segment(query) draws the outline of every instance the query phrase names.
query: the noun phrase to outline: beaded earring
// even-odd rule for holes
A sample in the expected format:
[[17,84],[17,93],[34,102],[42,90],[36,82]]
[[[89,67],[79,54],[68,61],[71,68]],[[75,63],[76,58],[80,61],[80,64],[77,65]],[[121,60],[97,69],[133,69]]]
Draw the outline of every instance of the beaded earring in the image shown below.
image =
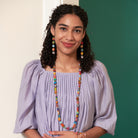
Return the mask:
[[80,46],[81,48],[81,53],[80,51],[81,59],[83,59],[84,52],[82,51],[84,51],[83,46],[83,41],[82,41]]
[[55,37],[52,37],[52,54],[55,55]]

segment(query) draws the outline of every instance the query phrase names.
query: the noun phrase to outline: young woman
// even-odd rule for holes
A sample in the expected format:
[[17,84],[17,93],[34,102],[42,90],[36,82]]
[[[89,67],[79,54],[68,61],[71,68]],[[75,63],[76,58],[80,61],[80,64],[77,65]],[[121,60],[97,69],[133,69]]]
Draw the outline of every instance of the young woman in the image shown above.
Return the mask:
[[43,48],[41,54],[41,59],[32,61],[27,64],[24,70],[20,90],[18,105],[18,110],[15,129],[16,133],[22,132],[28,138],[50,138],[54,137],[61,138],[98,138],[106,133],[114,134],[116,119],[117,118],[116,113],[114,97],[112,85],[105,67],[100,61],[95,60],[86,31],[88,20],[86,12],[78,6],[66,5],[59,5],[53,12],[52,16],[46,29],[47,30],[47,34],[43,44]]

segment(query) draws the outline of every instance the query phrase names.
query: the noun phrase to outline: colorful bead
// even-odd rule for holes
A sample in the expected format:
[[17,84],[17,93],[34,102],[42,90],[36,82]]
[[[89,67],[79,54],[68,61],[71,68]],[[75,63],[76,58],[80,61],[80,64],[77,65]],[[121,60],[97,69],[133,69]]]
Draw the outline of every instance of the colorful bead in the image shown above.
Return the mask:
[[58,117],[58,121],[61,121],[60,117],[59,119]]
[[[81,53],[82,52],[85,50],[81,49]],[[83,47],[82,46],[82,48],[83,48]]]
[[78,115],[76,115],[77,117],[76,116],[75,121],[78,121]]
[[67,127],[65,127],[65,126],[61,120],[61,116],[59,110],[58,102],[57,89],[56,73],[56,69],[54,65],[53,70],[53,74],[54,86],[54,90],[56,102],[56,106],[58,115],[58,120],[61,126],[67,130],[72,130],[77,126],[79,114],[79,97],[80,93],[81,79],[81,68],[79,69],[79,73],[78,88],[76,100],[76,107],[77,105],[75,120],[73,126],[71,128]]
[[76,126],[76,124],[74,124],[73,127],[74,129]]
[[76,114],[79,115],[79,112],[77,110]]
[[80,46],[81,50],[81,53],[80,51],[81,59],[83,59],[84,52],[82,51],[84,51],[83,47],[83,43],[82,41]]
[[61,126],[64,127],[64,124],[62,122]]
[[55,39],[56,38],[52,37],[52,53],[54,56],[55,52]]
[[65,128],[68,130],[71,128],[67,127]]

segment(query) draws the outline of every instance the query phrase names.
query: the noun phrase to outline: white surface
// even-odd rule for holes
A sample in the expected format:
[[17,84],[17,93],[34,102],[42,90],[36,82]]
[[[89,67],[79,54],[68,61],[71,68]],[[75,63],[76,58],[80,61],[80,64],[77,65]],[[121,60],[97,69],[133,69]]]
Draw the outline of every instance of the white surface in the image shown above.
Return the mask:
[[51,15],[53,9],[57,7],[56,6],[60,5],[61,3],[61,1],[59,0],[43,0],[43,30],[45,30],[45,28],[48,22],[49,22],[49,18]]
[[61,0],[61,4],[70,4],[75,5],[79,5],[79,0]]
[[0,116],[0,138],[22,138],[21,134],[13,134],[13,131],[15,123],[17,107],[17,103],[18,95],[20,84],[22,72],[24,67],[27,62],[33,59],[39,58],[39,54],[41,50],[42,46],[42,38],[44,29],[44,25],[48,22],[48,18],[50,10],[58,3],[61,1],[59,0],[49,0],[51,1],[45,0],[0,0],[0,111],[1,109]]

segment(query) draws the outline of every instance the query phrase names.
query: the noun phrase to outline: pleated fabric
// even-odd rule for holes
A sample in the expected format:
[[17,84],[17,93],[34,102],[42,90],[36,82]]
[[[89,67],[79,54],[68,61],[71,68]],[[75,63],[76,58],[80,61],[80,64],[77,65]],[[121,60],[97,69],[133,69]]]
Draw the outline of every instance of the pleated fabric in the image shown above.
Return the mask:
[[[48,131],[65,131],[65,129],[61,127],[58,121],[58,117],[56,109],[56,103],[54,91],[53,76],[53,72],[47,71],[43,68],[41,66],[40,60],[33,60],[26,65],[23,72],[18,101],[18,106],[17,115],[14,132],[17,133],[21,133],[27,129],[37,129],[42,137],[45,132],[49,135]],[[117,117],[114,96],[112,85],[106,69],[103,63],[99,61],[95,60],[94,65],[89,73],[82,73],[82,81],[80,91],[80,110],[78,122],[77,127],[71,131],[78,132],[83,132],[95,126],[98,126],[106,130],[110,134],[114,135],[115,128]],[[71,73],[67,73],[57,72],[57,86],[58,100],[61,117],[62,122],[64,123],[66,127],[72,127],[74,123],[76,112],[76,99],[78,86],[79,72]]]

